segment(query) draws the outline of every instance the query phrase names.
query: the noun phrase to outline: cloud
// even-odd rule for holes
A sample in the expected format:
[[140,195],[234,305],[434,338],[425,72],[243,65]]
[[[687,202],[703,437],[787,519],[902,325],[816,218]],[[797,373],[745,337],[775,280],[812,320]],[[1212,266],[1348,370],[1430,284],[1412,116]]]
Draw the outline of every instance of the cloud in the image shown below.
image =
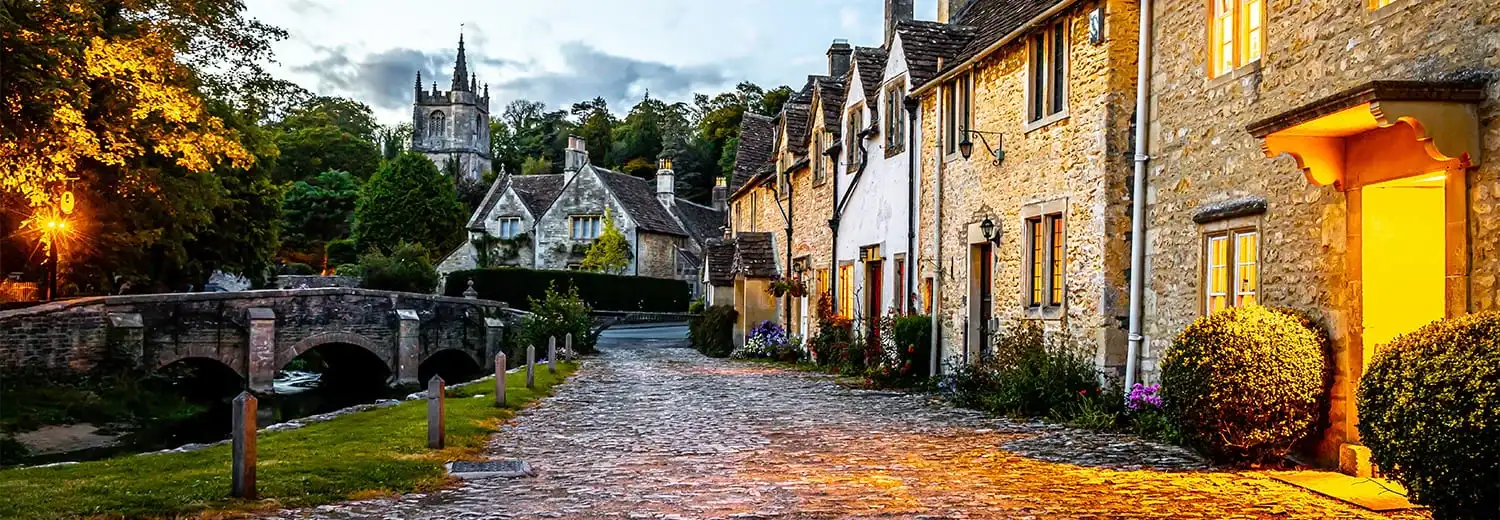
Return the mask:
[[507,79],[492,85],[497,99],[524,98],[547,103],[549,107],[565,107],[575,102],[602,96],[618,111],[626,109],[648,91],[656,98],[686,99],[696,90],[721,88],[729,82],[729,75],[717,66],[678,66],[657,62],[640,60],[609,54],[579,42],[563,43],[559,49],[562,59],[560,71],[542,71]]
[[309,63],[292,67],[294,71],[312,76],[316,82],[316,89],[319,93],[348,96],[378,109],[396,109],[409,108],[413,100],[415,73],[421,70],[424,89],[429,89],[434,81],[442,91],[450,88],[453,57],[450,52],[429,52],[412,49],[392,49],[368,55],[358,59],[351,59],[343,48],[318,48],[322,57]]

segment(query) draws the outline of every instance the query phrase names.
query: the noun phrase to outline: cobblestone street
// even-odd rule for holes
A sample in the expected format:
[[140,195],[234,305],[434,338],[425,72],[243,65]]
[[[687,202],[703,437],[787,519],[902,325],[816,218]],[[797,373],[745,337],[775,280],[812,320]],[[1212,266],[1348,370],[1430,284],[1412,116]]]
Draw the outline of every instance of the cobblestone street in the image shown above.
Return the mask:
[[491,441],[492,456],[528,460],[540,474],[534,478],[473,481],[442,492],[279,512],[277,518],[322,519],[369,518],[1362,518],[1426,518],[1423,514],[1379,515],[1278,482],[1259,472],[1214,472],[1183,450],[1144,443],[1127,436],[1097,434],[1040,424],[1012,423],[929,402],[927,397],[844,389],[827,377],[705,357],[678,344],[636,339],[613,340],[554,396],[521,415]]

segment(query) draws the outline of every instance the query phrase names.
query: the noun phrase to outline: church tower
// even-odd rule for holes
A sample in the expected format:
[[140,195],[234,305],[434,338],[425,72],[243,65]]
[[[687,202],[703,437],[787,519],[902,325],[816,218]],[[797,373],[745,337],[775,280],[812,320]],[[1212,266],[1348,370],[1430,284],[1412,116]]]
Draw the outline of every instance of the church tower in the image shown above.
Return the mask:
[[446,173],[449,161],[457,161],[460,182],[481,182],[484,175],[491,171],[489,122],[490,99],[487,84],[481,93],[476,74],[469,73],[463,38],[461,34],[450,90],[440,91],[436,82],[432,83],[431,90],[423,90],[421,71],[417,72],[414,90],[415,99],[413,112],[411,150],[425,155]]

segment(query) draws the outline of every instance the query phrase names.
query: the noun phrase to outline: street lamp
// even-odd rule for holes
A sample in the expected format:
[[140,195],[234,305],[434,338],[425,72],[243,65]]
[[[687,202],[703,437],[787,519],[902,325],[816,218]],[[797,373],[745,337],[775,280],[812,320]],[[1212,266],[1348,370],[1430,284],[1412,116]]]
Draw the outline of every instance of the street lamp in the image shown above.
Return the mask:
[[979,226],[982,234],[987,241],[994,242],[996,237],[996,224],[991,218],[986,217]]
[[[991,153],[993,157],[992,165],[998,166],[1003,162],[1005,155],[1003,148],[1003,134],[998,132],[988,132],[969,129],[964,129],[963,140],[958,144],[960,153],[965,160],[969,159],[973,153],[974,144],[969,136],[971,134],[979,136],[986,149]],[[995,147],[991,147],[987,141],[985,135],[991,135],[996,136],[1000,146]]]
[[54,216],[48,218],[45,224],[48,243],[48,261],[47,300],[52,301],[56,299],[59,264],[59,255],[58,251],[60,243],[59,236],[67,231],[68,222]]

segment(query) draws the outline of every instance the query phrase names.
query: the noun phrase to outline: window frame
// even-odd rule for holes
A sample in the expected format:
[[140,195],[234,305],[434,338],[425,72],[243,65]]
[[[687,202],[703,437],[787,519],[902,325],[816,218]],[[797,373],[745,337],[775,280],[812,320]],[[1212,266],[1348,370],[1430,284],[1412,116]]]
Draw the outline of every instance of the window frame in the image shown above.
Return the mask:
[[962,142],[961,137],[973,128],[973,106],[972,101],[973,93],[972,72],[965,72],[952,79],[942,90],[944,94],[943,99],[942,114],[944,143],[943,154],[949,161],[960,156],[958,143]]
[[1025,129],[1029,131],[1045,126],[1068,117],[1069,107],[1072,33],[1070,20],[1064,19],[1047,25],[1027,38]]
[[[498,237],[502,239],[511,239],[520,235],[521,223],[523,219],[517,216],[506,216],[497,218],[499,229]],[[506,235],[507,225],[514,225],[514,232],[508,236]]]
[[447,115],[441,110],[434,110],[428,114],[427,125],[427,138],[442,138],[446,136],[446,125]]
[[[1256,70],[1266,53],[1268,12],[1266,0],[1207,0],[1206,25],[1207,57],[1206,64],[1208,78],[1237,77],[1242,70]],[[1258,8],[1258,19],[1254,20],[1258,25],[1254,28],[1249,27],[1252,8]],[[1226,22],[1233,32],[1231,36],[1224,36]],[[1227,46],[1232,59],[1225,62],[1224,54]]]
[[837,314],[843,317],[852,319],[854,307],[854,284],[855,264],[851,261],[840,262],[838,267],[839,271],[838,282],[839,286],[838,295],[838,305]]
[[[569,216],[570,230],[570,239],[576,241],[590,241],[598,239],[602,234],[603,229],[602,220],[602,214],[578,214]],[[589,230],[593,235],[589,237],[579,237],[577,225],[578,221],[591,221],[593,227],[598,228]]]
[[[1250,224],[1216,226],[1203,231],[1200,250],[1201,257],[1199,283],[1200,315],[1207,315],[1228,307],[1241,307],[1260,303],[1263,262],[1261,241],[1263,237],[1258,225]],[[1241,239],[1247,237],[1253,240],[1254,255],[1246,263],[1241,258],[1242,245]],[[1216,266],[1213,259],[1215,242],[1224,242],[1224,264]],[[1253,288],[1248,290],[1244,288],[1246,271],[1253,271]],[[1214,281],[1223,281],[1223,291],[1214,291]],[[1223,297],[1223,307],[1215,308],[1215,297]],[[1217,280],[1216,268],[1222,269],[1223,280]]]
[[858,170],[863,161],[859,153],[859,145],[862,140],[858,134],[863,130],[865,102],[859,102],[849,109],[845,116],[846,129],[845,142],[847,173],[852,173]]
[[[810,160],[812,171],[813,185],[820,185],[827,181],[827,169],[824,161],[825,157],[826,136],[823,128],[819,127],[814,129],[811,133],[812,137],[809,149]],[[783,194],[783,198],[787,197]]]
[[1024,205],[1021,212],[1021,231],[1022,253],[1020,302],[1026,319],[1061,319],[1067,307],[1068,289],[1067,257],[1068,253],[1068,202],[1066,198]]
[[899,296],[895,299],[893,311],[898,314],[905,314],[909,305],[910,296],[906,291],[906,282],[907,278],[906,267],[907,258],[905,253],[892,254],[892,274],[893,288],[892,293]]
[[902,102],[906,90],[904,78],[898,77],[891,80],[882,90],[884,101],[885,113],[884,117],[886,156],[888,157],[899,154],[905,151],[906,132],[905,123],[906,117]]

